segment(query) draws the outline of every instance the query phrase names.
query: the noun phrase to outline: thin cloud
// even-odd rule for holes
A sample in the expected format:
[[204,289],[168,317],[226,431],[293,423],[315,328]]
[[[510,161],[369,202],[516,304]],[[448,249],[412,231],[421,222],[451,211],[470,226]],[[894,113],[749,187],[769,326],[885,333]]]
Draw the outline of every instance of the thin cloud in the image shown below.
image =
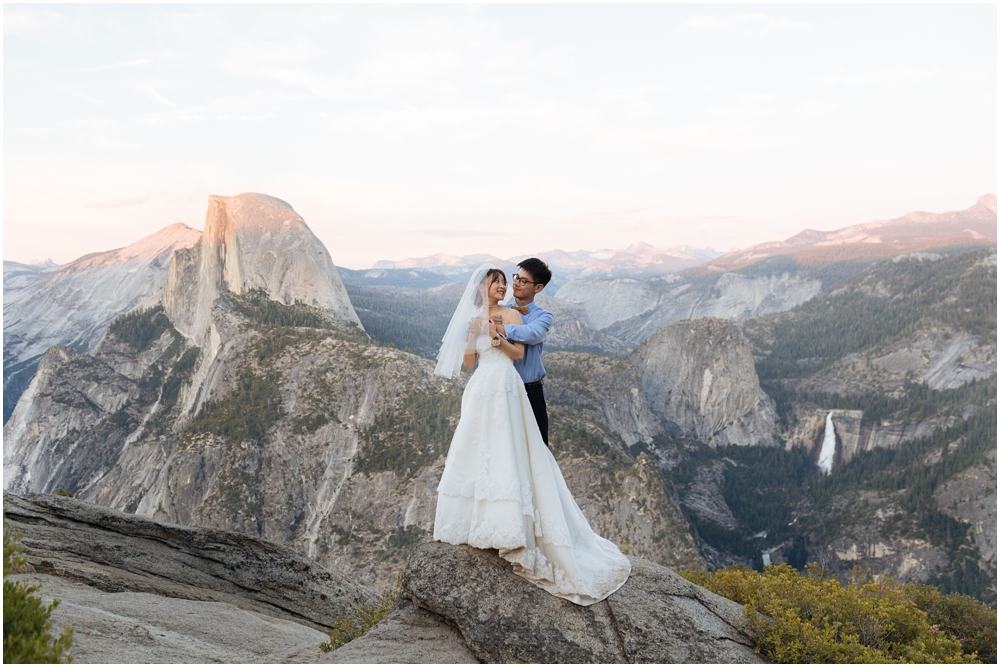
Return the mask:
[[165,97],[149,85],[144,85],[139,88],[139,91],[146,95],[150,99],[159,103],[170,107],[174,109],[179,109],[178,105]]
[[640,208],[637,208],[607,211],[595,211],[594,214],[599,215],[621,215],[632,214],[647,211],[652,209],[652,207],[644,207]]
[[723,16],[695,15],[690,17],[683,22],[684,26],[695,29],[706,31],[718,31],[730,29],[743,29],[748,35],[755,32],[764,33],[789,30],[797,30],[810,27],[808,22],[795,20],[784,17],[774,16],[761,13],[748,13]]
[[440,238],[483,238],[505,236],[513,236],[515,232],[466,230],[433,229],[416,230],[418,234]]
[[70,93],[79,99],[98,106],[107,107],[111,106],[111,104],[105,101],[99,99],[77,89],[73,86],[64,86],[60,88]]
[[22,9],[17,11],[5,8],[3,12],[3,35],[15,35],[36,32],[43,28],[54,20],[63,18],[62,14],[47,9],[39,11]]
[[846,85],[851,86],[892,85],[918,83],[943,73],[943,69],[939,67],[921,69],[906,67],[893,66],[868,71],[845,74],[841,73],[828,75],[820,79],[821,84],[832,86]]
[[134,60],[98,66],[94,67],[85,68],[81,71],[88,72],[93,72],[117,69],[139,67],[147,64],[151,61],[147,59],[137,59],[139,60]]
[[151,201],[152,197],[148,195],[122,199],[107,200],[87,205],[84,208],[93,209],[109,209],[118,208],[141,205]]

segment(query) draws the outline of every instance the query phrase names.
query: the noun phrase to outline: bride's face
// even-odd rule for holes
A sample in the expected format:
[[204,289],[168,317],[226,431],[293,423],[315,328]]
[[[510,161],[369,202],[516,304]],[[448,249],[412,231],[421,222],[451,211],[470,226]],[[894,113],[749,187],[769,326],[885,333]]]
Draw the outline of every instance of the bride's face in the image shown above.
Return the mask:
[[490,284],[489,289],[489,295],[491,302],[498,302],[502,300],[506,293],[507,284],[505,279],[501,276],[496,276]]

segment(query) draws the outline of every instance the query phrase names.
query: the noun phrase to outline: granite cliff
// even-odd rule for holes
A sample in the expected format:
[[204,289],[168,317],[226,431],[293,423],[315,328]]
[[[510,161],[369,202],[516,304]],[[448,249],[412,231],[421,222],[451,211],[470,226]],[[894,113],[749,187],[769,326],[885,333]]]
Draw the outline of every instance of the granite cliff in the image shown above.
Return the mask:
[[601,332],[635,346],[666,325],[682,320],[711,317],[735,320],[788,310],[814,297],[822,289],[822,281],[814,277],[787,272],[746,276],[735,273],[726,273],[718,276],[704,277],[673,274],[646,279],[620,278],[609,280],[574,280],[561,287],[556,295],[559,299],[580,305]]
[[636,349],[631,357],[639,372],[643,390],[651,409],[663,421],[664,427],[672,437],[684,437],[703,442],[711,446],[732,445],[774,446],[778,444],[776,417],[772,400],[760,389],[750,348],[739,327],[730,321],[712,318],[678,322],[663,328]]
[[80,351],[92,350],[111,322],[122,313],[139,306],[155,303],[167,280],[168,266],[174,252],[190,247],[198,242],[201,233],[177,222],[124,248],[86,255],[64,266],[32,271],[20,270],[12,263],[5,262],[4,299],[4,423],[8,420],[18,400],[33,376],[41,355],[52,345],[65,345]]
[[202,238],[186,252],[177,253],[171,261],[163,302],[166,314],[180,333],[199,346],[210,339],[212,305],[220,294],[228,291],[238,295],[250,291],[260,291],[270,299],[286,304],[301,303],[327,311],[335,319],[361,326],[326,248],[314,235],[300,216],[285,202],[263,194],[249,193],[232,197],[210,196]]

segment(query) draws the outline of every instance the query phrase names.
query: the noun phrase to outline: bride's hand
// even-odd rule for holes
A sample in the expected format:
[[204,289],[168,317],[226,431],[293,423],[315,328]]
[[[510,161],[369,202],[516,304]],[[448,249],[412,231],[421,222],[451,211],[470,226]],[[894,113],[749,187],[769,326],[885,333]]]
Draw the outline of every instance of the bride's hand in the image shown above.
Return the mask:
[[481,316],[477,316],[470,320],[468,332],[471,334],[475,334],[486,333],[488,329],[488,326],[485,318]]

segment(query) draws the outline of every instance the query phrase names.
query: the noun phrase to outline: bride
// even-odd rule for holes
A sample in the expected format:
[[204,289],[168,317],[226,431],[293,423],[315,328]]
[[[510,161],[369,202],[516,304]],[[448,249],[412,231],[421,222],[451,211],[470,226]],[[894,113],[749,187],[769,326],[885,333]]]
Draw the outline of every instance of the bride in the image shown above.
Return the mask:
[[499,305],[506,293],[507,281],[503,271],[483,265],[473,273],[443,340],[435,373],[449,378],[458,374],[462,365],[471,370],[478,358],[479,365],[466,386],[462,399],[460,420],[452,440],[438,492],[434,539],[453,544],[466,544],[483,549],[498,549],[501,557],[512,563],[514,572],[552,594],[580,605],[589,605],[604,599],[622,586],[630,574],[630,563],[613,543],[595,534],[568,490],[555,459],[544,444],[522,382],[512,363],[524,356],[523,344],[504,340],[489,319],[500,313],[504,324],[521,324],[519,312]]

